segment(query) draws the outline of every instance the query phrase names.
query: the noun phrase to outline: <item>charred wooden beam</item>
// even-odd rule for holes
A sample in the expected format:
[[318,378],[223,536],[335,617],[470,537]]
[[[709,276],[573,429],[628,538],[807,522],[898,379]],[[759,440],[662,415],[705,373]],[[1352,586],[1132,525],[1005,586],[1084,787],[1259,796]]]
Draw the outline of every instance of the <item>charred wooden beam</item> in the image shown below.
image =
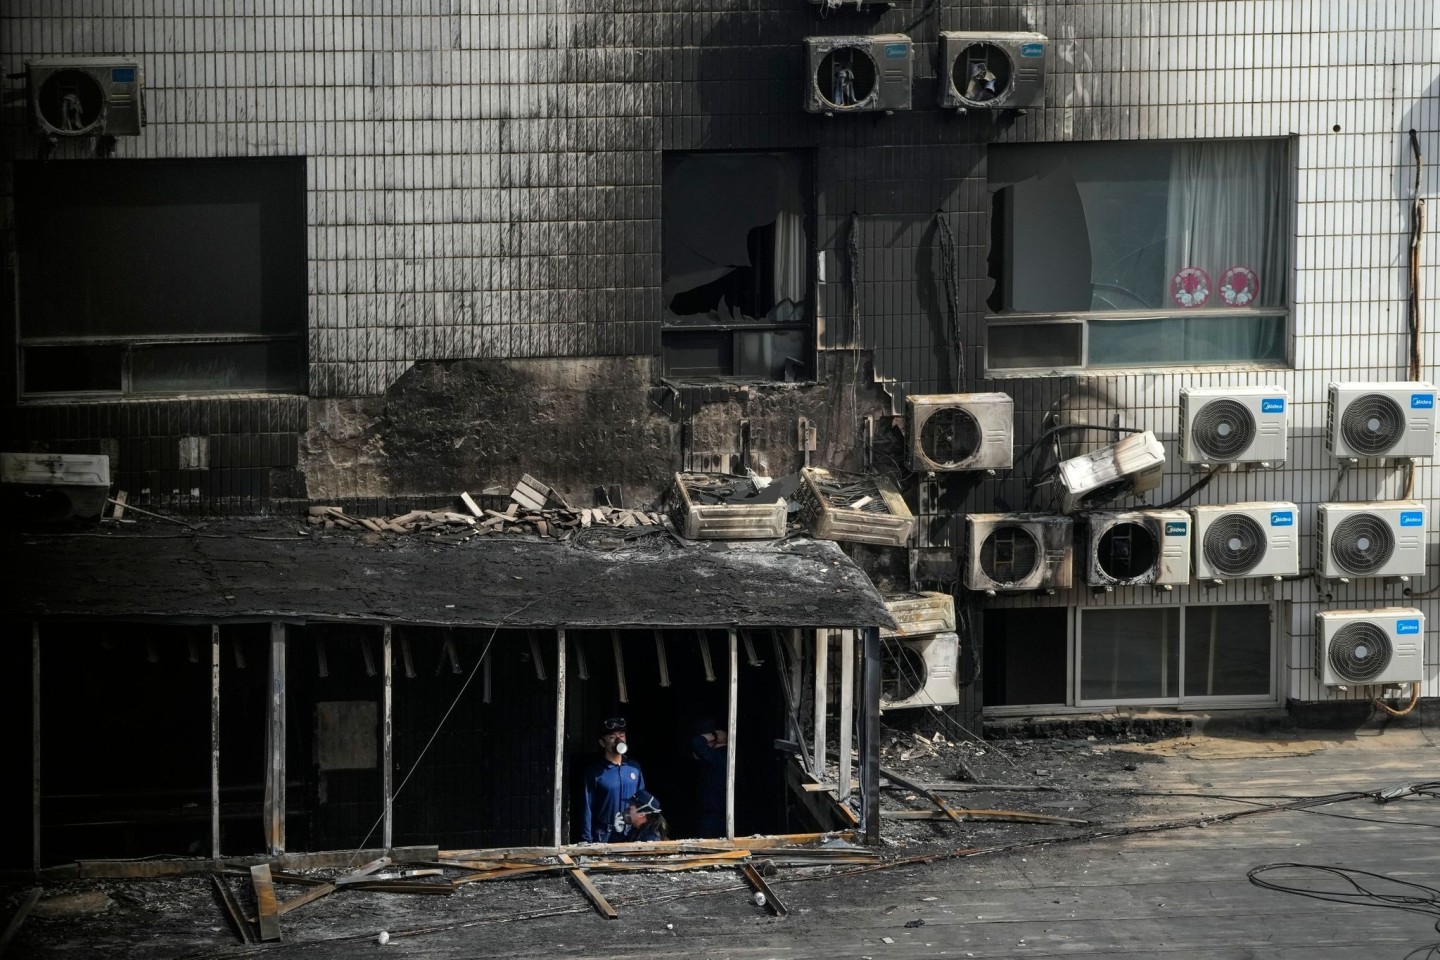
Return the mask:
[[0,955],[3,955],[9,944],[21,927],[31,911],[41,897],[42,889],[38,887],[30,890],[22,900],[7,924],[3,932],[0,932]]
[[212,886],[225,912],[233,931],[242,943],[251,944],[258,942],[258,937],[252,925],[245,915],[227,881],[215,874],[211,874]]
[[281,939],[278,906],[269,864],[256,864],[250,871],[257,907],[257,919],[259,930],[259,938],[261,942],[277,941]]
[[608,919],[614,920],[618,919],[618,913],[598,890],[583,869],[579,868],[571,857],[562,853],[559,857],[560,861],[570,867],[569,874],[571,878],[600,913]]
[[762,904],[776,916],[784,916],[788,914],[788,910],[774,892],[756,867],[752,864],[747,863],[742,865],[739,869],[742,876],[757,894],[763,899]]

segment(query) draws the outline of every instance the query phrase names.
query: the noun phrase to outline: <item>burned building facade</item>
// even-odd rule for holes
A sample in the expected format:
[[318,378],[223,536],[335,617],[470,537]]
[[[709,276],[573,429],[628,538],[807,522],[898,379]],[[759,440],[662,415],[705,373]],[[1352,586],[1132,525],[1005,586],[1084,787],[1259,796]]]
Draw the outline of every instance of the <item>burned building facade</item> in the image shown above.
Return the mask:
[[[929,590],[955,596],[959,660],[950,722],[978,731],[983,717],[1132,707],[1198,709],[1367,705],[1376,697],[1440,697],[1440,645],[1432,628],[1434,243],[1426,243],[1419,202],[1435,194],[1440,151],[1435,9],[1419,0],[1356,8],[1342,3],[717,3],[617,10],[576,3],[510,5],[424,0],[402,10],[360,3],[346,13],[247,5],[204,12],[160,1],[137,11],[12,8],[1,44],[7,80],[4,451],[104,456],[129,505],[173,516],[303,517],[317,503],[377,515],[452,502],[459,490],[508,492],[522,476],[539,477],[573,505],[657,506],[680,470],[786,477],[807,465],[881,476],[895,482],[918,521],[907,546],[846,549],[883,591]],[[210,689],[207,646],[215,612],[157,631],[63,617],[12,621],[35,645],[13,645],[7,670],[21,704],[100,694],[118,674],[164,689],[168,670],[202,669],[199,686],[183,684],[204,718]],[[504,716],[539,733],[516,769],[497,777],[548,817],[553,682],[527,638],[511,637]],[[305,786],[339,798],[375,791],[388,772],[369,746],[337,736],[307,745],[324,771]],[[326,656],[326,682],[352,673],[358,690],[324,691],[306,723],[365,724],[379,639]],[[271,627],[226,625],[237,632],[223,681],[245,689],[223,698],[263,717],[264,671],[234,668],[273,649]],[[466,641],[447,636],[442,615],[409,629],[430,630],[424,670],[450,678]],[[82,680],[55,674],[44,698],[27,693],[34,650],[61,652]],[[1329,671],[1331,655],[1384,646],[1391,659],[1367,679]],[[332,843],[360,842],[374,805],[315,831]],[[268,782],[260,769],[233,772],[246,803]],[[1350,611],[1391,610],[1352,617],[1375,641],[1340,637]],[[520,676],[551,684],[540,698],[517,695]],[[55,794],[80,797],[84,785],[50,777]],[[323,683],[312,643],[304,683]]]

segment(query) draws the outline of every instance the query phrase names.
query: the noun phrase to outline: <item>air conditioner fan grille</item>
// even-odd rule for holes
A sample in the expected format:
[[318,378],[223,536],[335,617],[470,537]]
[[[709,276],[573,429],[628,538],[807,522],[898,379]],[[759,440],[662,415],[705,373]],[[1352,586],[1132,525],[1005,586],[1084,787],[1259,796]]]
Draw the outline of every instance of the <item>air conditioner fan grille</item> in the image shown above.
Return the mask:
[[1389,397],[1382,394],[1366,394],[1348,404],[1341,418],[1340,432],[1350,449],[1360,454],[1371,455],[1381,455],[1399,442],[1405,431],[1405,416],[1399,404]]
[[1259,564],[1266,554],[1268,545],[1265,533],[1260,524],[1252,518],[1243,514],[1225,514],[1209,525],[1203,539],[1203,549],[1206,560],[1216,572],[1227,575],[1243,575]]
[[1344,625],[1330,638],[1327,656],[1332,670],[1343,680],[1354,683],[1366,683],[1382,673],[1388,666],[1393,654],[1393,646],[1389,636],[1381,627],[1372,622],[1363,621]]
[[1032,533],[1024,527],[1017,524],[1004,524],[995,528],[984,540],[980,548],[979,565],[981,570],[992,582],[1003,585],[1021,582],[1032,575],[1038,567],[1042,558],[1042,548]]
[[893,703],[908,700],[924,689],[927,679],[927,666],[922,655],[908,644],[888,638],[884,641],[884,655],[882,662],[881,697],[883,701]]
[[1232,399],[1218,399],[1206,403],[1195,416],[1191,426],[1193,440],[1203,452],[1218,459],[1231,459],[1243,453],[1254,441],[1256,433],[1256,424],[1254,416],[1244,404]]
[[1158,558],[1158,541],[1155,533],[1148,524],[1133,522],[1119,522],[1106,529],[1100,536],[1096,544],[1096,561],[1101,570],[1110,578],[1122,583],[1139,579],[1152,571]]
[[1395,546],[1395,537],[1388,523],[1375,514],[1359,514],[1347,518],[1337,525],[1331,537],[1330,549],[1335,562],[1345,570],[1359,574],[1368,573],[1381,568],[1391,559]]
[[926,459],[937,466],[953,468],[970,461],[980,452],[983,437],[979,423],[969,411],[956,407],[946,407],[937,410],[924,420],[920,433],[920,448]]
[[1003,47],[991,43],[977,42],[964,47],[955,58],[951,72],[951,81],[956,92],[962,99],[970,103],[983,104],[1002,98],[1007,94],[1012,84],[1013,66],[1010,55]]

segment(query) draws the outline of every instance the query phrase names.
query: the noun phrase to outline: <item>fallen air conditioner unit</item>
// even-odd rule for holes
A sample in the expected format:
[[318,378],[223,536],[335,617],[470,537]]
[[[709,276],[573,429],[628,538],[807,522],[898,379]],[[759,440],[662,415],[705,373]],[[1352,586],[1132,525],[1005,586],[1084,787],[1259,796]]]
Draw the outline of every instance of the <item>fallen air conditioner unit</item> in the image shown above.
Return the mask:
[[1059,466],[1059,478],[1063,491],[1061,512],[1069,513],[1098,508],[1124,495],[1138,495],[1158,487],[1162,477],[1165,459],[1163,446],[1151,431],[1128,435],[1120,440],[1087,454],[1062,461]]
[[0,488],[11,514],[21,520],[51,522],[75,519],[99,519],[110,494],[109,456],[36,453],[2,453],[0,457]]
[[884,604],[899,626],[895,629],[880,628],[881,638],[908,637],[956,631],[956,620],[953,596],[936,591],[884,595]]
[[677,530],[687,539],[779,539],[785,535],[787,505],[783,498],[765,497],[756,482],[746,477],[715,473],[682,473],[675,473],[667,498],[668,513]]
[[914,518],[895,484],[885,477],[834,472],[821,468],[805,467],[800,470],[801,482],[795,495],[802,521],[816,538],[865,543],[883,546],[902,547],[908,544],[914,525]]

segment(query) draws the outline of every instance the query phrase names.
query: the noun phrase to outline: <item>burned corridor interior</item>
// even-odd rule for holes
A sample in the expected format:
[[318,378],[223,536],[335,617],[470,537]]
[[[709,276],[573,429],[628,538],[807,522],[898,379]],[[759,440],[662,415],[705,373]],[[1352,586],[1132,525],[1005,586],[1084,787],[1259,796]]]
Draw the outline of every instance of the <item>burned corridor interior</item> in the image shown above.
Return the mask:
[[[209,854],[212,761],[217,761],[221,853],[234,855],[266,848],[265,819],[272,637],[270,624],[206,625],[51,623],[40,632],[40,724],[45,743],[40,770],[41,854],[44,864],[162,854],[183,857]],[[554,631],[398,626],[390,628],[392,843],[462,849],[550,844],[553,819],[558,636]],[[642,765],[649,789],[662,799],[673,837],[698,836],[698,772],[690,741],[703,721],[723,730],[728,724],[731,660],[727,630],[570,630],[567,634],[563,809],[565,839],[576,840],[579,778],[599,756],[596,732],[606,717],[627,717],[634,760]],[[358,849],[379,842],[385,795],[385,627],[317,622],[284,629],[285,845],[290,849]],[[786,791],[784,743],[792,736],[777,656],[790,631],[737,630],[735,823],[738,836],[811,828]],[[211,743],[212,692],[217,692],[218,739]],[[32,673],[27,657],[7,673],[21,679]],[[11,726],[27,730],[31,719],[16,714]],[[794,664],[806,678],[814,655]]]

